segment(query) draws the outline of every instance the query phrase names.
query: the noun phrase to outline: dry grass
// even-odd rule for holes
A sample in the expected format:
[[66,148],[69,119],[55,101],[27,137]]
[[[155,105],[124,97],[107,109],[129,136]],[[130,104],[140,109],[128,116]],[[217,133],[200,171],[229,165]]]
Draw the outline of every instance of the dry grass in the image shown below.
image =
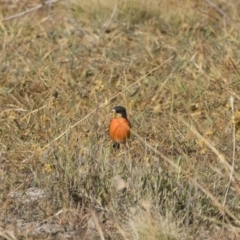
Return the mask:
[[[225,1],[215,0],[215,7],[208,1],[153,0],[115,1],[98,0],[82,1],[66,1],[62,0],[11,20],[3,21],[0,26],[1,51],[0,56],[0,180],[0,235],[4,239],[173,239],[238,239],[240,234],[240,217],[239,213],[240,191],[239,133],[240,119],[239,109],[240,91],[239,71],[240,3],[234,0]],[[107,132],[110,109],[119,104],[126,106],[133,126],[133,132],[129,146],[116,151],[112,149]],[[42,3],[37,1],[1,1],[1,18],[3,19]]]

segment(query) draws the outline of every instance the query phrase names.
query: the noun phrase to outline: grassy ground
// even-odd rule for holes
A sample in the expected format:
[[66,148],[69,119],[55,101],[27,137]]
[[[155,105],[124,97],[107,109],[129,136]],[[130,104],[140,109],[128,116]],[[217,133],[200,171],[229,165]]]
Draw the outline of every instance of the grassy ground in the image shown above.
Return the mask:
[[[215,0],[213,6],[211,1],[145,0],[120,1],[100,0],[66,1],[62,0],[38,9],[22,16],[1,22],[0,27],[0,177],[0,235],[4,239],[155,239],[163,240],[188,239],[238,239],[240,235],[240,187],[239,136],[240,116],[239,108],[240,92],[239,69],[240,49],[239,45],[240,31],[240,2],[233,0],[225,1]],[[113,151],[107,131],[111,109],[118,104],[126,107],[133,127],[129,145],[117,151]],[[1,19],[3,19],[38,5],[39,1],[1,1]]]

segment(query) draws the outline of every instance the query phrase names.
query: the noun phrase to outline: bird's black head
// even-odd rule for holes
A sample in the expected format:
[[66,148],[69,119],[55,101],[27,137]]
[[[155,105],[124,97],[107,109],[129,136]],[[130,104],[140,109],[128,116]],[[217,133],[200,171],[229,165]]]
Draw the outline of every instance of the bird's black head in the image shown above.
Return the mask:
[[126,109],[124,107],[120,106],[117,106],[113,108],[112,112],[114,112],[116,114],[120,114],[122,117],[127,118],[127,116]]

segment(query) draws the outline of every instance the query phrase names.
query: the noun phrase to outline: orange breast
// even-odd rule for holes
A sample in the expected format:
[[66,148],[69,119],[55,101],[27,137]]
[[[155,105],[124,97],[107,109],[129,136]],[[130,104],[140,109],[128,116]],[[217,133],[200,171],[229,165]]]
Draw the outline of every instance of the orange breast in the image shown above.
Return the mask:
[[128,120],[124,118],[113,118],[110,123],[109,130],[109,134],[112,140],[116,142],[125,142],[128,137],[129,139],[130,135],[130,124]]

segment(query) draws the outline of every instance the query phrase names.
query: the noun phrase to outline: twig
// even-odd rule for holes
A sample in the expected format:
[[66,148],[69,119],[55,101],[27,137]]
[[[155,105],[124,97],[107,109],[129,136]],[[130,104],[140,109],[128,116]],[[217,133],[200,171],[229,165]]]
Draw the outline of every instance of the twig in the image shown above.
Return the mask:
[[193,132],[197,137],[199,139],[205,143],[219,159],[221,163],[222,163],[225,168],[227,172],[231,172],[231,167],[230,165],[221,152],[214,146],[212,142],[201,135],[195,128],[195,127],[187,123],[184,119],[180,117],[179,120]]
[[99,234],[101,240],[105,240],[105,238],[101,227],[98,220],[96,215],[94,211],[91,211],[92,218],[95,225],[95,227]]
[[118,4],[118,3],[117,1],[116,5],[115,5],[111,15],[108,19],[103,25],[103,32],[107,31],[106,30],[109,26],[116,12]]
[[3,239],[10,240],[17,240],[17,239],[14,234],[14,232],[9,230],[10,231],[4,230],[6,231],[1,231],[0,233],[0,237],[3,237]]
[[231,109],[232,111],[232,132],[233,142],[233,146],[232,161],[231,170],[228,186],[226,190],[225,196],[223,202],[223,206],[225,206],[226,202],[230,187],[231,187],[231,184],[233,180],[233,176],[235,163],[236,147],[235,129],[235,125],[234,108],[234,98],[232,95],[230,98]]
[[45,5],[51,4],[60,1],[58,0],[48,0],[43,3],[38,5],[23,12],[21,12],[17,14],[13,15],[3,19],[2,22],[14,19],[14,18],[18,18],[23,16],[29,13],[39,9],[43,7]]
[[218,201],[217,200],[211,192],[205,188],[199,183],[194,179],[192,177],[191,180],[195,186],[199,188],[204,194],[205,192],[205,195],[209,197],[217,208],[218,208],[222,215],[224,215],[225,212],[229,217],[233,219],[237,225],[240,225],[240,221],[238,219],[229,209],[224,206]]
[[226,13],[222,12],[224,11],[222,10],[215,4],[211,1],[209,0],[205,0],[205,2],[207,2],[210,6],[214,8],[226,19],[230,22],[231,22],[233,21],[229,18],[231,17],[228,17]]

